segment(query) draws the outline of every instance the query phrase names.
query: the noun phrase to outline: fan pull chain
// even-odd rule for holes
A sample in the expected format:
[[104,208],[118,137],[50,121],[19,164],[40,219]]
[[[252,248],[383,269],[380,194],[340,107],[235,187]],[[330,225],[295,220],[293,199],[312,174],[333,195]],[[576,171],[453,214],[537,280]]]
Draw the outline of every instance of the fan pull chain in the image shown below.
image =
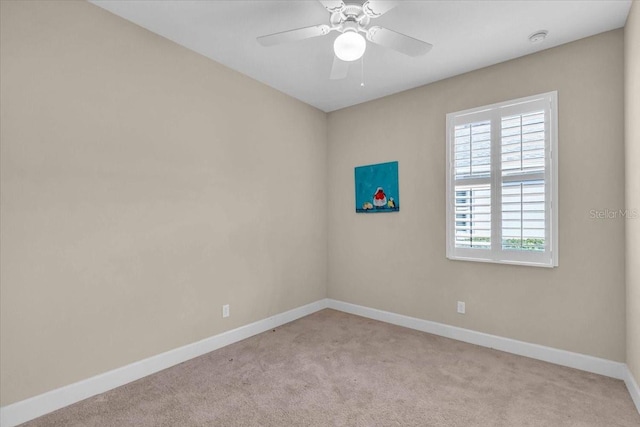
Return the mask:
[[360,86],[363,87],[365,86],[364,79],[364,54],[361,59],[361,82]]

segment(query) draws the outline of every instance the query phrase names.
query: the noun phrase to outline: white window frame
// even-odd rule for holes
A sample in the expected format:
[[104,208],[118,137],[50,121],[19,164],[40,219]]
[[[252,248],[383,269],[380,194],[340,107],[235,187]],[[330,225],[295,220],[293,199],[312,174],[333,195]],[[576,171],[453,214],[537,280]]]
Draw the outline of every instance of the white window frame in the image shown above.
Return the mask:
[[[541,94],[447,114],[446,119],[447,167],[446,192],[446,220],[447,240],[446,255],[448,259],[546,267],[558,267],[558,107],[557,90]],[[501,165],[501,117],[528,112],[529,108],[545,109],[545,167],[544,171],[545,199],[545,251],[502,250],[502,183],[510,180],[506,176],[503,179]],[[455,246],[455,197],[455,128],[459,125],[474,123],[483,120],[491,120],[491,169],[490,178],[486,179],[491,184],[491,245],[490,249],[478,248],[464,248]]]

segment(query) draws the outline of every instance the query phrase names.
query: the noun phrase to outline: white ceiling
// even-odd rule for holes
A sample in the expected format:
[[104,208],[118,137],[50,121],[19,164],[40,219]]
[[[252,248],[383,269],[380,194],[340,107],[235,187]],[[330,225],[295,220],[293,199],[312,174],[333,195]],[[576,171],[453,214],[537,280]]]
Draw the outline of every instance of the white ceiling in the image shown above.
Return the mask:
[[[98,6],[300,100],[328,112],[415,87],[610,30],[624,26],[632,0],[470,1],[405,1],[372,23],[433,44],[433,50],[421,57],[409,57],[384,47],[368,43],[363,68],[359,61],[353,64],[345,80],[328,80],[333,58],[332,44],[338,33],[271,47],[262,47],[256,41],[256,37],[282,31],[329,22],[329,13],[316,0],[198,1],[89,0]],[[547,40],[539,44],[531,44],[527,37],[539,30],[548,30]],[[364,72],[365,87],[360,86],[362,68]]]

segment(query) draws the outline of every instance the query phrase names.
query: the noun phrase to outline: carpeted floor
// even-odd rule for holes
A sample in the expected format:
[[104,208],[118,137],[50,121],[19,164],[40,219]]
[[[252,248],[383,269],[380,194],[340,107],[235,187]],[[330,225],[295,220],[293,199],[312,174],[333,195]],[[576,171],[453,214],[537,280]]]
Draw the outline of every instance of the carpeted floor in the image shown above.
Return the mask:
[[640,426],[640,418],[622,381],[476,346],[331,310],[324,310],[278,328],[205,355],[32,421],[23,426],[313,426],[436,426]]

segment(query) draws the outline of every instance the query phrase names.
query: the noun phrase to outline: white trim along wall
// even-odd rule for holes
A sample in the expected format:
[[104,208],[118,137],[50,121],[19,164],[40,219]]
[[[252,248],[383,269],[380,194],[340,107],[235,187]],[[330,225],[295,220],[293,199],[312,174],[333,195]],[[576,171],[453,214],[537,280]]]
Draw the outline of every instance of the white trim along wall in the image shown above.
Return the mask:
[[42,394],[4,407],[0,408],[0,426],[5,427],[15,426],[93,396],[107,391],[191,359],[279,326],[323,309],[328,308],[433,334],[506,352],[623,380],[640,414],[640,389],[637,382],[625,364],[609,360],[539,345],[483,333],[435,322],[411,317],[331,299],[323,299],[202,340],[122,367]]

